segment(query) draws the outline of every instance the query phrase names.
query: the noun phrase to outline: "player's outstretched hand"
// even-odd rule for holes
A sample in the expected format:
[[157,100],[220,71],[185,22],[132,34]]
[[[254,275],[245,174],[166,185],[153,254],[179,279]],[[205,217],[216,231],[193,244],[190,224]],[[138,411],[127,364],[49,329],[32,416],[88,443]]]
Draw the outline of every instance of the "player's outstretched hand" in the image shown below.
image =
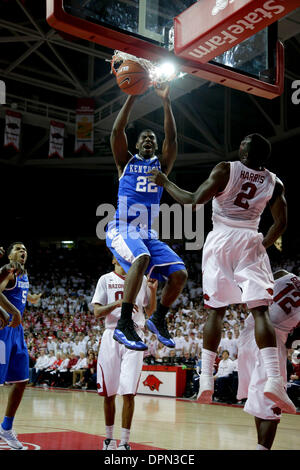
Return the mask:
[[42,295],[42,293],[38,294],[31,294],[30,297],[28,297],[29,302],[33,304],[37,304],[40,299]]
[[155,168],[150,171],[149,173],[148,180],[155,183],[156,184],[163,187],[168,179],[166,175],[157,169]]
[[156,279],[152,279],[150,278],[148,279],[147,280],[147,285],[151,291],[156,291],[158,286],[158,281]]
[[154,87],[156,94],[164,100],[169,98],[169,93],[170,87],[168,83],[166,82],[164,83],[154,85]]

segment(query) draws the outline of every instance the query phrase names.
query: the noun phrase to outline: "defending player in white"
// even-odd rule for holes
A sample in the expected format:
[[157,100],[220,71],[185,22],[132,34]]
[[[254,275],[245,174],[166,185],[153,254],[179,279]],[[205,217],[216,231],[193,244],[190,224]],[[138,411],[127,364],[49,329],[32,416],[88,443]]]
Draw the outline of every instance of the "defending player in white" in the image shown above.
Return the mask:
[[[268,378],[264,391],[265,395],[273,400],[280,409],[295,414],[295,407],[287,395],[280,374],[279,360],[274,327],[270,321],[268,307],[273,301],[273,287],[274,281],[268,255],[266,249],[273,245],[287,227],[287,205],[285,197],[284,185],[278,177],[267,169],[266,165],[271,154],[271,143],[259,134],[250,134],[241,141],[239,152],[239,161],[229,162],[221,162],[214,167],[209,176],[193,193],[179,188],[157,169],[153,169],[149,181],[163,187],[175,200],[183,204],[204,204],[212,200],[212,212],[213,230],[208,234],[203,248],[202,265],[202,277],[204,306],[210,310],[203,331],[202,367],[197,401],[201,403],[211,403],[214,390],[213,370],[218,347],[221,339],[222,323],[227,306],[231,304],[245,303],[251,312],[255,322],[255,339],[261,353]],[[274,222],[265,235],[258,232],[261,215],[268,204]]]
[[[270,450],[273,443],[281,415],[281,409],[275,406],[273,401],[267,398],[264,394],[264,387],[267,380],[267,376],[260,351],[255,342],[254,321],[252,314],[247,317],[245,324],[245,329],[242,331],[238,340],[238,365],[239,383],[237,397],[239,399],[247,398],[244,409],[248,413],[254,416],[257,432],[258,441],[257,450]],[[286,343],[288,336],[300,323],[300,278],[284,270],[281,270],[274,273],[275,282],[274,291],[274,302],[269,310],[270,315],[270,319],[275,328],[280,364],[280,372],[285,384],[287,379],[286,363],[287,359],[287,354]]]
[[[130,350],[113,339],[113,335],[117,322],[120,317],[124,286],[126,273],[114,257],[113,259],[114,271],[100,277],[92,301],[96,317],[105,317],[105,330],[102,337],[98,356],[97,373],[97,387],[99,395],[104,396],[104,411],[106,427],[106,438],[103,444],[103,450],[130,450],[129,441],[130,432],[134,409],[134,397],[136,393],[143,363],[143,351]],[[143,328],[145,324],[144,310],[149,317],[156,308],[156,300],[157,280],[147,280],[144,275],[141,288],[138,294],[132,315],[133,321],[138,334],[143,338]],[[117,441],[113,438],[115,414],[115,398],[117,394],[122,395],[123,399],[122,421],[121,440],[117,448]]]

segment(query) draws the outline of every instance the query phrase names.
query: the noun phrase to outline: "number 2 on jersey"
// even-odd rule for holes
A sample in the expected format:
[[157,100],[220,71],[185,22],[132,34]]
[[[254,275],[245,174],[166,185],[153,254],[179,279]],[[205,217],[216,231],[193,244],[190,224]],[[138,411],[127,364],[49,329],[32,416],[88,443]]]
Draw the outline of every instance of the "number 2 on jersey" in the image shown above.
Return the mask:
[[[252,183],[248,182],[243,184],[241,188],[244,192],[239,192],[234,202],[234,204],[242,208],[247,209],[249,208],[249,204],[247,201],[243,201],[243,199],[249,200],[253,198],[254,197],[257,190],[257,187]],[[249,191],[249,192],[246,191],[250,190]]]

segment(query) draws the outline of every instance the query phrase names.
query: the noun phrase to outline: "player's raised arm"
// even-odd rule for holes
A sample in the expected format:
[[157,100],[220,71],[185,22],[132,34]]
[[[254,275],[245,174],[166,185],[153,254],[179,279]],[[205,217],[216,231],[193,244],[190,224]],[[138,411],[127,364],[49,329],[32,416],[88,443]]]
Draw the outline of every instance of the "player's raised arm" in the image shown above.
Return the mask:
[[132,107],[135,100],[135,96],[130,95],[126,100],[123,106],[118,114],[113,126],[110,138],[110,141],[112,150],[116,165],[120,176],[130,157],[128,153],[128,146],[127,137],[125,131],[129,118]]
[[174,116],[172,111],[171,102],[169,94],[169,85],[161,88],[155,88],[157,95],[162,98],[163,102],[164,112],[164,133],[165,135],[163,143],[162,150],[161,165],[163,173],[167,175],[171,172],[177,155],[177,131]]
[[283,234],[287,227],[287,203],[285,197],[285,192],[283,183],[277,178],[274,190],[273,195],[269,203],[273,220],[274,221],[263,240],[263,245],[267,248],[274,244],[279,237]]
[[151,176],[149,176],[149,180],[154,182],[158,185],[163,187],[176,201],[182,204],[190,204],[194,205],[199,204],[204,204],[213,198],[217,193],[222,192],[225,188],[229,178],[230,164],[226,162],[222,162],[215,166],[215,167],[210,174],[207,180],[202,183],[195,192],[189,192],[180,188],[173,183],[161,172],[155,169],[151,171]]

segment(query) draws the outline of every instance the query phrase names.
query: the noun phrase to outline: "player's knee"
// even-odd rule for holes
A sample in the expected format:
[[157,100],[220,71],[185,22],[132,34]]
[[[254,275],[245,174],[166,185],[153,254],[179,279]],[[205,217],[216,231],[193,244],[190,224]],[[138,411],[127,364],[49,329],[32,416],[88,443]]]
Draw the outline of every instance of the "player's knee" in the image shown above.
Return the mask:
[[135,267],[142,268],[146,269],[147,268],[150,261],[150,256],[146,254],[139,256],[134,262],[133,264]]
[[132,394],[127,394],[123,395],[123,402],[127,404],[130,404],[134,402],[134,395]]
[[177,285],[181,286],[185,285],[186,282],[188,278],[188,274],[186,270],[184,269],[182,270],[176,271],[171,274],[169,278],[171,280],[177,284]]
[[104,399],[105,404],[110,404],[114,403],[116,395],[112,395],[110,396],[105,396]]
[[258,306],[254,308],[251,308],[250,310],[254,318],[264,316],[267,314],[268,314],[268,306],[266,305],[261,305],[263,306]]

